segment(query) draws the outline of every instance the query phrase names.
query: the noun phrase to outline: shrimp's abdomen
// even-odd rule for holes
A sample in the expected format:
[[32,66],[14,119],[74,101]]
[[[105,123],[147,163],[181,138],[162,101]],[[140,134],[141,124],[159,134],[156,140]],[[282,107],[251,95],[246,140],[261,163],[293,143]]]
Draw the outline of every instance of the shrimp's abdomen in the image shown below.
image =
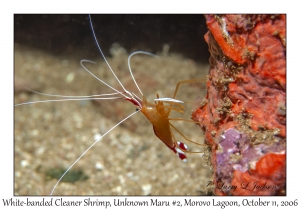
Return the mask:
[[172,137],[170,125],[168,119],[162,116],[157,110],[155,106],[147,104],[149,105],[147,106],[142,106],[144,107],[140,110],[151,123],[153,126],[154,131],[157,137],[170,147],[172,147],[174,146],[174,142]]

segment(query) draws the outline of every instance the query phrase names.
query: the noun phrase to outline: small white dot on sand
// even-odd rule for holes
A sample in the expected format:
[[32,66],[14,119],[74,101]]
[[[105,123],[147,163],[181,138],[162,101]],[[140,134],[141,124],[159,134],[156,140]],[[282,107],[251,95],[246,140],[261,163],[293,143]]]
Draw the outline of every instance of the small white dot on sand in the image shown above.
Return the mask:
[[34,136],[38,136],[39,132],[36,128],[35,130],[32,130],[31,135]]
[[98,170],[102,170],[104,167],[102,163],[98,162],[95,164],[95,168]]
[[22,160],[20,164],[21,164],[22,167],[25,167],[29,165],[29,162],[26,160]]
[[145,184],[143,185],[142,186],[143,194],[145,195],[149,195],[150,194],[152,189],[152,185],[150,184]]
[[67,83],[71,83],[74,79],[75,78],[75,74],[72,72],[70,72],[66,77],[66,81]]

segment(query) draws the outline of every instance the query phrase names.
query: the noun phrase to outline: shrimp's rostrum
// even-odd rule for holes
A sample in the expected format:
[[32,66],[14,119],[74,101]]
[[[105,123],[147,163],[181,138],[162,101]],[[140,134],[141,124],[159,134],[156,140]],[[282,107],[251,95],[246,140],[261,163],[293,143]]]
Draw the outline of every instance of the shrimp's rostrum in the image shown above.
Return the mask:
[[[182,121],[169,121],[167,116],[160,119],[156,116],[151,123],[151,114],[144,114],[151,124],[140,113],[129,119],[112,131],[99,142],[79,161],[74,166],[75,170],[81,169],[88,178],[73,182],[63,182],[58,185],[54,193],[60,195],[141,195],[145,194],[158,195],[196,195],[205,186],[209,176],[207,169],[203,168],[202,159],[197,155],[190,155],[188,162],[184,164],[168,149],[162,145],[166,144],[170,149],[179,147],[183,151],[184,147],[175,140],[182,141],[182,137],[175,132],[168,133],[172,129],[170,122],[191,139],[201,143],[200,132],[196,134],[188,130],[194,128],[195,124]],[[134,111],[133,105],[122,100],[106,101],[101,100],[96,103],[85,101],[53,102],[15,107],[15,183],[14,194],[19,195],[48,195],[57,180],[48,178],[46,173],[49,169],[58,168],[68,168],[97,138],[105,133],[108,129]],[[81,69],[78,58],[79,52],[74,55],[56,57],[44,51],[40,51],[20,45],[16,45],[15,56],[15,75],[29,82],[38,91],[45,93],[67,95],[87,95],[93,93],[111,93],[112,91],[107,88]],[[177,81],[198,77],[199,71],[203,67],[190,60],[174,54],[167,54],[163,56],[158,53],[160,59],[142,55],[136,55],[131,60],[131,66],[136,80],[147,99],[147,106],[143,106],[140,110],[148,108],[177,114],[181,108],[178,103],[172,103],[160,101],[154,101],[157,92],[160,97],[172,97]],[[121,46],[114,45],[114,50],[120,52],[107,59],[109,63],[124,85],[131,91],[137,93],[135,86],[128,71],[127,62],[128,55]],[[89,69],[97,76],[122,92],[100,55],[96,65],[90,65]],[[15,102],[19,103],[28,101],[45,100],[50,98],[28,92],[15,93]],[[193,100],[199,87],[195,88],[188,85],[184,89],[183,95],[181,87],[176,99],[185,101],[189,99]],[[177,71],[174,75],[174,69],[185,69],[185,71]],[[164,132],[163,126],[167,126],[169,131]],[[141,102],[146,104],[145,99],[141,96]],[[165,143],[157,141],[157,137]],[[97,30],[97,37],[101,35]]]

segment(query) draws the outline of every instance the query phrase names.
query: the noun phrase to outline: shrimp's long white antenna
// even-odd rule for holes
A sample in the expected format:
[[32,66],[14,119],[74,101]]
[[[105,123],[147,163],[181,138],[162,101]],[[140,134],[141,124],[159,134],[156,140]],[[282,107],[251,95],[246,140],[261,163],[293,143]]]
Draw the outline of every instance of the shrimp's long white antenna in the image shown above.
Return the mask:
[[[111,86],[104,82],[104,81],[97,77],[91,72],[83,65],[83,62],[86,62],[95,63],[95,62],[88,60],[81,60],[80,62],[82,67],[95,78],[99,81],[101,82],[110,88],[114,90],[118,93],[122,95],[123,96],[128,99],[129,97],[128,97],[121,92],[117,90]],[[132,93],[131,93],[128,91],[123,87],[125,92],[126,93],[131,97],[129,98],[131,98],[135,101],[136,101],[137,104],[140,104],[134,97],[132,98]],[[140,100],[138,96],[137,98]]]
[[[91,18],[91,15],[89,15],[90,24],[94,38],[98,48],[102,56],[110,70],[113,74],[114,76],[117,80],[125,92],[128,92],[124,87],[114,72],[110,66],[104,55],[104,54],[101,49],[96,36],[93,26]],[[113,88],[110,86],[109,86],[109,87]]]
[[68,96],[64,95],[50,94],[40,92],[36,91],[33,90],[25,86],[22,86],[26,89],[34,93],[41,95],[54,97],[69,98],[89,98],[96,97],[107,96],[116,95],[120,93],[101,94],[96,95],[82,96]]
[[134,52],[131,54],[130,55],[128,58],[128,67],[133,80],[136,86],[141,94],[142,96],[143,94],[138,85],[133,75],[130,64],[130,60],[132,56],[138,54],[142,54],[149,55],[154,57],[159,58],[157,55],[144,51],[138,51]]
[[93,100],[108,100],[121,99],[125,99],[122,97],[111,97],[109,98],[79,98],[63,99],[49,100],[45,100],[37,101],[27,102],[13,105],[16,107],[17,106],[32,104],[39,103],[54,102],[71,101],[76,101]]
[[[84,59],[80,61],[81,66],[89,73],[95,78],[99,81],[104,84],[108,87],[112,89],[118,93],[124,96],[125,97],[126,97],[123,93],[117,90],[102,80],[96,76],[86,68],[83,64],[83,62],[95,63],[93,64],[97,63],[89,60],[84,60]],[[128,91],[122,86],[125,92],[128,93]],[[119,79],[118,81],[120,82]]]
[[51,197],[53,193],[58,184],[68,171],[83,157],[93,146],[105,136],[112,130],[120,124],[135,114],[141,110],[139,110],[131,114],[122,120],[111,128],[105,133],[103,134],[101,138],[96,141],[81,154],[79,158],[77,158],[77,159],[64,173],[59,179],[53,188],[50,195]]

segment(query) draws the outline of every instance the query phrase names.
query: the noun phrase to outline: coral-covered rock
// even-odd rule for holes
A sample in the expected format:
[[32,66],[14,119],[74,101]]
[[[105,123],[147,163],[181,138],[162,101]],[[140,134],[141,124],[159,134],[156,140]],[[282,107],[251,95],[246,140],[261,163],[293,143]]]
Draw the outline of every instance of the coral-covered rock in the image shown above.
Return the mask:
[[206,15],[207,24],[209,31],[205,36],[211,55],[210,61],[211,65],[207,83],[207,94],[204,102],[193,114],[193,119],[200,122],[201,127],[205,133],[206,141],[211,147],[211,162],[214,169],[214,175],[215,195],[268,195],[285,194],[286,137],[286,15]]

